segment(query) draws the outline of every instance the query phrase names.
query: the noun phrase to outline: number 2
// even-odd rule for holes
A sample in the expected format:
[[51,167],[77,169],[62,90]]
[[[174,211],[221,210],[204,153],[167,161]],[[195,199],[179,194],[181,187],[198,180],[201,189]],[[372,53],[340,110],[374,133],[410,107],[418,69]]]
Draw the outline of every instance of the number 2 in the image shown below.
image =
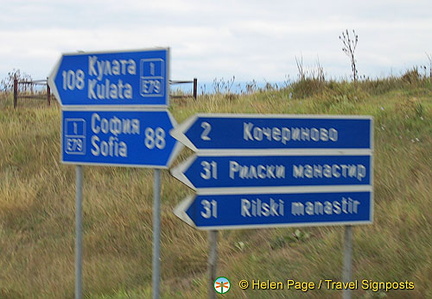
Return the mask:
[[201,139],[207,141],[212,139],[207,135],[210,133],[211,129],[211,125],[207,122],[203,122],[202,121],[201,126],[204,130],[202,134],[201,135]]

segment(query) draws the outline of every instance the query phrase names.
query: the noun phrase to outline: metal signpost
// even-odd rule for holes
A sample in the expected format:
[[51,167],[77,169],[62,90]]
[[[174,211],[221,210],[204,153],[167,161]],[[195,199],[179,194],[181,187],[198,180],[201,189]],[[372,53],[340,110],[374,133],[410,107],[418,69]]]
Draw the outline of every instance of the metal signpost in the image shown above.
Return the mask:
[[169,48],[157,48],[145,50],[114,52],[68,53],[62,56],[54,68],[48,80],[49,85],[62,107],[61,159],[63,163],[76,165],[76,259],[75,298],[82,298],[82,205],[83,165],[96,165],[142,167],[154,168],[153,245],[153,298],[159,298],[160,266],[160,194],[161,190],[160,169],[167,169],[181,148],[179,143],[167,133],[175,127],[175,121],[167,110],[169,102]]
[[[171,171],[172,175],[197,192],[197,195],[186,198],[175,208],[174,213],[189,225],[213,233],[219,229],[258,228],[293,226],[346,225],[343,280],[349,280],[351,276],[352,225],[373,223],[373,121],[371,117],[363,116],[291,115],[262,115],[198,114],[187,120],[171,132],[172,136],[197,153]],[[344,292],[344,297],[350,297],[349,292]]]

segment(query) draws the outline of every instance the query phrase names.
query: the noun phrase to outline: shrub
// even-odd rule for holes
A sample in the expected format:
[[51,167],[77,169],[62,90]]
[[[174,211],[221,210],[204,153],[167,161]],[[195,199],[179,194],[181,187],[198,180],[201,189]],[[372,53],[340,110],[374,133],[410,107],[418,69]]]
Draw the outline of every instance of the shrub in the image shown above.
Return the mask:
[[314,78],[305,78],[292,84],[291,86],[293,97],[297,99],[300,99],[309,97],[322,93],[325,87],[326,83],[325,81]]
[[325,104],[329,106],[343,102],[353,102],[351,103],[360,102],[370,95],[355,84],[350,83],[345,81],[341,82],[331,81],[325,87],[321,95],[321,99]]
[[420,80],[421,82],[421,76],[419,72],[417,67],[412,68],[414,69],[409,70],[401,77],[402,81],[403,81],[410,84],[414,84],[419,82]]

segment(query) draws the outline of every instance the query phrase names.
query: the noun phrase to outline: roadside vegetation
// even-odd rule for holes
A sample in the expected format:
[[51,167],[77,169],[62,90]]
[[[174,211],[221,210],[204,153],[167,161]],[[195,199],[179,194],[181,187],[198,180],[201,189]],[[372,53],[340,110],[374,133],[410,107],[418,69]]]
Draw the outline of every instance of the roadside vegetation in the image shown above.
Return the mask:
[[[196,113],[318,114],[369,115],[374,116],[374,224],[354,227],[353,279],[386,282],[414,282],[414,290],[385,292],[360,289],[354,292],[354,298],[432,298],[432,273],[432,83],[414,67],[401,76],[378,79],[361,78],[355,82],[326,80],[320,77],[306,77],[284,87],[262,89],[236,95],[220,88],[218,93],[200,95],[196,101],[192,98],[171,100],[170,110],[179,124]],[[13,109],[12,95],[0,93],[0,298],[74,298],[74,233],[75,167],[60,163],[60,107],[54,103],[49,108],[44,101],[25,99],[19,101],[17,109]],[[83,277],[85,298],[150,298],[152,285],[152,191],[153,173],[150,169],[84,166],[84,254]],[[304,297],[301,291],[275,290],[242,290],[236,285],[241,279],[283,281],[290,279],[317,282],[321,279],[341,280],[343,226],[284,228],[220,231],[219,236],[218,275],[228,277],[233,285],[226,298],[267,298]],[[207,233],[193,229],[173,215],[172,210],[184,197],[195,193],[163,170],[162,181],[161,298],[207,298],[207,268],[208,246]],[[338,290],[313,290],[306,293],[309,298],[333,298],[342,294]],[[184,149],[174,164],[178,164],[192,153]]]

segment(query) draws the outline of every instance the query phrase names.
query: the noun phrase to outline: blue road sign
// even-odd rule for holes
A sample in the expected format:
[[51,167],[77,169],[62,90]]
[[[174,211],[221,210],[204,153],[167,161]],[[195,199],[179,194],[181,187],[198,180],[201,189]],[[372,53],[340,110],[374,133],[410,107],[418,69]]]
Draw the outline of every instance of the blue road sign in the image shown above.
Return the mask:
[[171,132],[172,136],[190,148],[195,151],[202,150],[267,149],[372,149],[373,131],[372,117],[362,116],[285,115],[251,115],[245,114],[241,115],[229,114],[198,114],[184,122]]
[[331,192],[309,193],[281,194],[234,194],[200,195],[188,198],[179,204],[174,210],[175,214],[187,223],[199,229],[206,230],[232,229],[239,228],[258,228],[288,226],[299,226],[363,224],[372,223],[373,213],[373,202],[371,190],[360,192]]
[[168,106],[169,70],[169,48],[157,48],[148,50],[115,52],[70,53],[62,56],[49,77],[49,84],[56,98],[60,100],[62,106]]
[[79,111],[62,110],[62,139],[61,143],[62,151],[62,162],[73,164],[83,164],[163,168],[167,168],[175,157],[180,148],[179,143],[167,133],[175,126],[175,121],[168,111],[109,111],[105,110]]
[[372,156],[367,154],[357,155],[288,155],[270,155],[266,156],[250,155],[234,156],[200,155],[192,157],[171,171],[175,177],[193,189],[204,189],[208,188],[232,190],[236,188],[267,187],[321,186],[345,186],[352,185],[363,186],[371,184]]

